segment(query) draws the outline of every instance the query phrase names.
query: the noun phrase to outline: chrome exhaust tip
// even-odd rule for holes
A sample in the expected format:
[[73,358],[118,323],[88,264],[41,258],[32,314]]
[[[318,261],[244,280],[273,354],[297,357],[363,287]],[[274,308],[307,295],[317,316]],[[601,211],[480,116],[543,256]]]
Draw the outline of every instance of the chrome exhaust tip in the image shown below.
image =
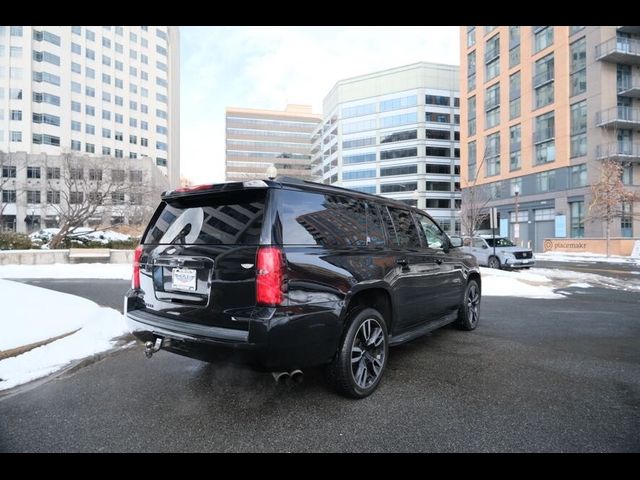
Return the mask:
[[287,372],[272,372],[272,375],[274,379],[277,384],[284,384],[289,380],[290,376],[291,375]]
[[297,369],[290,373],[290,377],[292,382],[296,384],[300,384],[303,382],[304,378],[304,374],[301,370]]

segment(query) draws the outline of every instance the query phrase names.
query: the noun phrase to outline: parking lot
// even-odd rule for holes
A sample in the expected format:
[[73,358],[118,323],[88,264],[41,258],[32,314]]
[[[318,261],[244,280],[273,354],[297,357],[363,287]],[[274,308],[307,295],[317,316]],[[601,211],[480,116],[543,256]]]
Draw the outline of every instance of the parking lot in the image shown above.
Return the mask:
[[245,451],[382,452],[470,452],[537,451],[568,452],[640,451],[640,331],[638,294],[621,290],[569,288],[565,299],[551,300],[522,299],[515,297],[484,297],[479,329],[468,334],[449,327],[391,350],[388,368],[379,390],[362,401],[340,398],[324,384],[320,371],[306,371],[304,384],[290,388],[276,386],[271,376],[234,367],[216,366],[162,352],[147,361],[140,346],[122,350],[88,366],[33,387],[22,389],[0,399],[0,451]]

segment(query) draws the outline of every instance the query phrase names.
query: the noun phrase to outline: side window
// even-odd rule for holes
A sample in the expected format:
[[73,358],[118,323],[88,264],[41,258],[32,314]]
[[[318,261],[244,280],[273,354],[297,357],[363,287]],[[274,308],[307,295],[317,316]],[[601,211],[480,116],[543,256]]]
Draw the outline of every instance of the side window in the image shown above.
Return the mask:
[[389,213],[386,207],[382,205],[378,205],[378,210],[381,217],[389,239],[389,247],[397,247],[398,243],[396,232],[396,230],[394,226]]
[[365,213],[365,202],[344,196],[285,190],[280,190],[280,196],[279,209],[283,232],[283,243],[290,245],[321,245],[327,247],[354,246],[366,246],[366,231],[367,221]]
[[473,241],[473,246],[476,248],[483,248],[485,244],[483,239],[478,238],[474,238]]
[[398,244],[401,248],[405,247],[414,248],[420,248],[421,246],[416,226],[414,222],[410,211],[396,208],[394,207],[388,207],[395,227],[398,240]]
[[[382,222],[381,218],[375,205],[367,202],[367,225],[368,245],[375,247],[381,247],[385,246],[385,239]],[[389,238],[395,239],[395,233],[394,236]]]
[[437,225],[429,217],[422,215],[418,215],[421,225],[427,238],[427,241],[429,248],[442,249],[445,242],[445,235]]

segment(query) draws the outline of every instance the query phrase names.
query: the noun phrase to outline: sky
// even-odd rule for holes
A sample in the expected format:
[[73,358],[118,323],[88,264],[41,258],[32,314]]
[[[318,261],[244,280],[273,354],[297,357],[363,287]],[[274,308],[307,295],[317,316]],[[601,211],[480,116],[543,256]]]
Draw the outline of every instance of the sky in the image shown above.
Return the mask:
[[180,87],[181,117],[181,175],[197,184],[224,180],[225,145],[225,106],[283,110],[288,103],[312,105],[314,113],[322,114],[322,101],[338,80],[422,61],[459,65],[459,31],[457,26],[442,27],[320,27],[199,27],[181,27],[181,83]]

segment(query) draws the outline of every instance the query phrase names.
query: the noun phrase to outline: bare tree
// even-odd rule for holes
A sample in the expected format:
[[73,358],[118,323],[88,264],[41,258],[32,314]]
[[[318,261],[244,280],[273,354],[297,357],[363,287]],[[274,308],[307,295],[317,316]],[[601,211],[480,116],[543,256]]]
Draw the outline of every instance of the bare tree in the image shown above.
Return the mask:
[[462,190],[460,217],[462,231],[470,236],[474,236],[482,223],[484,223],[489,216],[489,212],[487,210],[487,206],[491,200],[495,198],[495,191],[490,189],[485,185],[477,185],[478,172],[484,164],[488,156],[488,146],[486,141],[484,151],[480,164],[476,168],[476,172],[474,173],[472,183]]
[[635,201],[640,201],[640,195],[636,192],[626,189],[622,180],[623,168],[620,163],[610,158],[602,160],[600,180],[591,186],[591,201],[589,205],[587,218],[593,221],[598,220],[603,222],[605,228],[606,246],[606,255],[609,256],[610,231],[613,221],[629,214],[624,209],[624,205],[629,204]]
[[61,154],[62,161],[61,170],[61,182],[63,187],[59,191],[59,198],[48,198],[47,203],[56,213],[59,218],[59,231],[52,239],[49,244],[51,249],[59,248],[68,234],[94,216],[101,215],[106,207],[115,204],[120,204],[120,198],[124,199],[124,194],[127,189],[123,178],[118,178],[113,175],[108,175],[105,167],[115,166],[113,159],[105,158],[80,158],[68,153]]

